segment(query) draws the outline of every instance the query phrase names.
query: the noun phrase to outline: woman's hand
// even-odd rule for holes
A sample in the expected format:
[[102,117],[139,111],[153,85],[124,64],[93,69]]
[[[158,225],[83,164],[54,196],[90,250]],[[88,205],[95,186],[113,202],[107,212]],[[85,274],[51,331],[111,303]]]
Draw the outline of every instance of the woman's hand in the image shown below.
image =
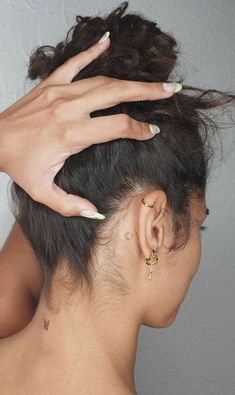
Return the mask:
[[[118,138],[131,138],[139,140],[149,139],[154,136],[148,124],[139,122],[123,114],[91,118],[90,113],[100,109],[111,107],[121,102],[131,101],[163,99],[172,96],[178,84],[146,83],[142,82],[126,81],[101,76],[85,79],[71,83],[74,77],[86,66],[108,48],[110,41],[106,34],[106,39],[102,44],[98,43],[70,59],[56,70],[46,79],[40,83],[14,104],[0,114],[0,169],[5,172],[35,200],[46,205],[65,216],[81,215],[91,218],[102,218],[93,204],[83,198],[66,193],[54,183],[54,177],[62,167],[65,161],[70,155],[78,153],[93,144],[101,143]],[[165,91],[166,87],[171,88],[170,92]],[[155,125],[155,133],[159,131]]]

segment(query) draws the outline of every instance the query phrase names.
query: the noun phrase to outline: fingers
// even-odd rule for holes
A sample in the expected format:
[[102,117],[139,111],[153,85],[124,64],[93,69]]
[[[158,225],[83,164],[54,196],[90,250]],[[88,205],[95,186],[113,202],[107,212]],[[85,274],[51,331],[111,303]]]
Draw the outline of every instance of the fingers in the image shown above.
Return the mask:
[[[96,88],[92,92],[87,92],[82,98],[82,103],[79,104],[79,108],[86,113],[90,113],[94,111],[111,107],[116,105],[122,102],[139,101],[150,100],[156,100],[163,99],[171,97],[174,93],[174,91],[178,91],[182,88],[180,84],[174,83],[170,84],[155,82],[152,83],[135,81],[125,81],[116,79],[112,79],[111,82]],[[72,111],[76,111],[75,110],[78,104],[75,100],[74,103],[71,103],[72,107]],[[174,89],[170,91],[165,90],[170,87],[173,87]]]
[[53,210],[66,217],[75,216],[81,216],[94,219],[104,219],[105,216],[97,212],[96,207],[91,203],[85,199],[71,194],[68,194],[54,183],[50,188],[47,188],[46,193],[43,198],[40,198],[40,191],[38,191],[38,198],[33,198],[37,201],[49,207]]
[[82,134],[78,134],[78,126],[75,124],[66,131],[66,141],[68,142],[69,148],[72,153],[75,153],[79,151],[81,146],[87,147],[93,144],[101,143],[120,138],[129,138],[139,140],[147,140],[152,138],[157,133],[161,130],[155,125],[155,133],[151,131],[148,123],[136,121],[136,120],[125,114],[117,114],[114,115],[91,118],[83,122],[82,128],[83,132]]
[[48,78],[41,83],[41,85],[62,84],[66,84],[70,83],[75,76],[84,68],[94,60],[97,58],[109,47],[110,41],[108,32],[106,32],[106,36],[104,35],[105,40],[101,44],[97,43],[88,49],[72,57],[68,60],[61,66],[56,69]]
[[55,98],[59,97],[64,98],[72,96],[76,96],[77,97],[86,93],[91,90],[103,85],[107,83],[110,79],[109,77],[101,76],[95,76],[97,77],[93,77],[84,79],[77,81],[75,81],[72,83],[64,85],[60,85],[48,86],[49,87],[45,88],[54,92],[50,95]]

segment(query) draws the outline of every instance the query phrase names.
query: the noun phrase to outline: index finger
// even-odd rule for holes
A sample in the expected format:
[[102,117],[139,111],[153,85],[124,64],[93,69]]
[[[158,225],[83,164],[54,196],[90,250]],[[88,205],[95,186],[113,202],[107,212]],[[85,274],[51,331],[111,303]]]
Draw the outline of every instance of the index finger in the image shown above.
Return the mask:
[[100,56],[109,46],[110,42],[109,36],[110,32],[106,32],[97,43],[92,46],[88,49],[68,59],[64,64],[59,67],[45,80],[40,84],[43,85],[66,84],[70,83],[77,74],[84,68],[94,60]]
[[[79,104],[79,108],[86,113],[90,113],[99,110],[112,107],[123,102],[155,100],[165,99],[171,97],[174,93],[178,92],[182,89],[182,85],[178,83],[147,82],[123,80],[116,79],[115,81],[97,87],[90,91],[89,91],[82,96],[82,100]],[[70,105],[70,110],[76,111],[77,105],[76,98]]]

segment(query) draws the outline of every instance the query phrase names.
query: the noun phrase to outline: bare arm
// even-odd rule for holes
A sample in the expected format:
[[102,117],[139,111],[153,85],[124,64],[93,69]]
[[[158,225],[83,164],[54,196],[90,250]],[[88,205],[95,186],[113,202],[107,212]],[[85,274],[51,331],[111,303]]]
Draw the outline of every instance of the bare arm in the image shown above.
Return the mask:
[[31,319],[34,313],[39,298],[42,285],[42,275],[35,255],[29,243],[26,239],[19,225],[15,223],[0,253],[0,337],[8,336],[17,332],[25,327]]

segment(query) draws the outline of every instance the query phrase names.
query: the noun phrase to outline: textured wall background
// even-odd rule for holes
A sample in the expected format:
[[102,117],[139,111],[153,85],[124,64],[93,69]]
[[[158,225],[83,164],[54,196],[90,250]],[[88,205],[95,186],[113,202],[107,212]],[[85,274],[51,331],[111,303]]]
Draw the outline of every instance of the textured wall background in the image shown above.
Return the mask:
[[[143,327],[140,335],[136,368],[136,384],[139,395],[234,395],[235,391],[235,262],[234,244],[235,240],[235,210],[234,206],[235,186],[234,174],[235,170],[235,128],[225,131],[224,143],[228,158],[222,163],[216,162],[208,187],[207,204],[211,212],[206,224],[209,229],[202,235],[203,251],[200,270],[180,311],[176,322],[168,329],[157,330]],[[144,0],[131,0],[129,11],[138,11],[158,22],[161,28],[173,33],[180,44],[181,52],[181,69],[187,83],[196,84],[206,87],[235,90],[235,29],[234,25],[235,11],[235,0]],[[0,111],[7,107],[30,88],[25,79],[27,64],[30,53],[35,46],[45,44],[54,44],[63,37],[68,28],[74,23],[76,14],[89,15],[108,13],[120,1],[108,0],[93,1],[63,0],[1,0],[0,7]],[[5,175],[0,175],[0,245],[4,242],[13,220],[8,207],[7,191],[8,179]]]

